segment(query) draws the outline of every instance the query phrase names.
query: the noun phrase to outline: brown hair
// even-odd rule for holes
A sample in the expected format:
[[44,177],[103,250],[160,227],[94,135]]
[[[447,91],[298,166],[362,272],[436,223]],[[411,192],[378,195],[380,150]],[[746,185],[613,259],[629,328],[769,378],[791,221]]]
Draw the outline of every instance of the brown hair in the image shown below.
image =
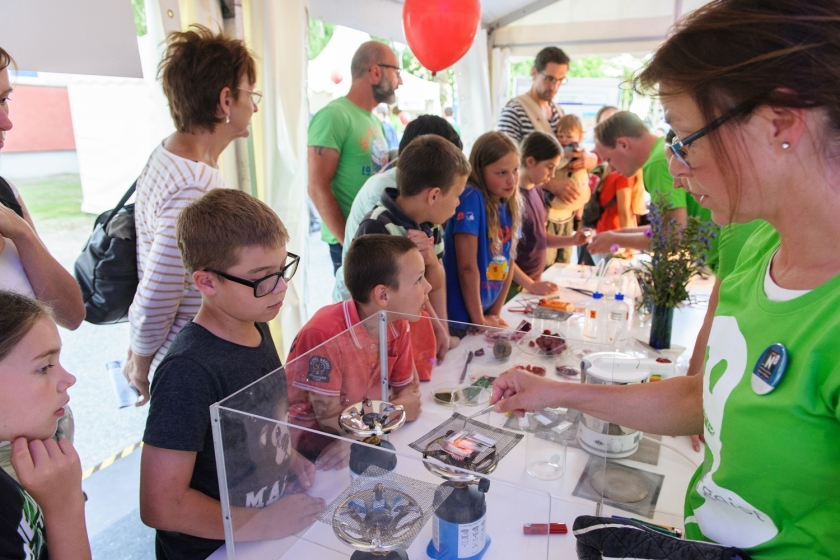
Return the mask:
[[181,132],[192,132],[198,128],[214,131],[216,125],[223,121],[218,112],[219,94],[226,87],[230,88],[234,100],[239,98],[239,83],[244,76],[251,83],[256,82],[256,65],[253,57],[243,41],[230,38],[223,33],[216,34],[204,26],[193,24],[187,32],[173,32],[169,34],[167,48],[158,70],[163,86],[163,90],[169,102],[170,112],[177,130]]
[[649,131],[642,120],[634,113],[627,111],[618,111],[602,122],[595,127],[594,132],[595,139],[604,146],[611,148],[615,148],[617,139],[622,137],[639,138]]
[[14,68],[16,67],[16,63],[9,53],[0,46],[0,71],[10,66]]
[[[823,131],[830,135],[820,143],[829,150],[837,148],[833,137],[840,131],[840,10],[837,0],[777,0],[762,2],[751,0],[715,0],[687,16],[676,25],[674,32],[659,48],[647,67],[634,78],[634,90],[649,94],[664,84],[662,95],[688,94],[693,98],[707,123],[736,107],[747,105],[730,123],[744,122],[760,105],[797,108],[822,108],[828,114],[829,126]],[[738,168],[722,145],[719,129],[707,135],[725,173],[737,183]]]
[[404,237],[385,234],[368,234],[355,238],[351,244],[345,257],[343,269],[346,288],[354,301],[362,304],[370,302],[370,293],[379,285],[384,285],[393,289],[399,289],[399,280],[400,268],[398,264],[400,257],[412,250],[417,250],[416,245],[410,240]]
[[2,312],[0,316],[0,361],[4,360],[40,319],[45,318],[52,318],[52,312],[49,307],[34,299],[12,292],[0,290],[0,308]]
[[217,188],[190,204],[179,214],[176,224],[176,238],[185,269],[190,274],[198,270],[214,269],[222,272],[238,263],[238,250],[243,247],[256,246],[275,248],[285,245],[289,239],[288,232],[275,212],[264,203],[252,196],[236,189]]
[[563,153],[563,149],[555,137],[545,132],[536,131],[529,134],[523,138],[520,148],[521,154],[521,163],[524,167],[527,158],[532,157],[538,162],[549,160],[559,157]]
[[566,114],[559,119],[556,131],[558,134],[562,132],[576,132],[583,133],[583,126],[578,116],[573,114]]
[[[475,141],[470,154],[470,164],[472,168],[469,183],[483,194],[488,229],[487,236],[492,241],[501,241],[502,235],[499,215],[500,211],[486,185],[483,175],[484,168],[492,164],[511,153],[519,154],[519,149],[510,137],[501,132],[495,131],[483,134]],[[507,206],[510,213],[512,222],[511,229],[512,235],[511,258],[515,257],[517,234],[521,220],[521,203],[519,197],[518,185],[512,196],[506,199],[501,199],[501,203]]]
[[457,177],[467,177],[470,173],[470,165],[462,151],[457,148],[449,141],[437,135],[427,134],[418,137],[411,141],[400,154],[397,169],[397,183],[400,196],[410,197],[415,196],[430,188],[439,187],[444,195],[449,192]]
[[537,72],[542,72],[549,63],[554,63],[560,65],[570,65],[570,60],[567,54],[561,49],[557,47],[547,47],[539,51],[535,59],[534,67]]
[[615,106],[604,105],[597,111],[595,120],[596,124],[599,124],[604,113],[611,110],[617,112],[618,110]]

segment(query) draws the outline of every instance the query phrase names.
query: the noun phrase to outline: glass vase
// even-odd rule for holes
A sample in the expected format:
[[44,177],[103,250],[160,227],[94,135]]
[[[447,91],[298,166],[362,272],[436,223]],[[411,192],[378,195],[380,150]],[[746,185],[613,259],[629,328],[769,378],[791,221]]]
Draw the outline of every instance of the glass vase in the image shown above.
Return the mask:
[[671,336],[672,332],[674,308],[673,307],[653,305],[653,309],[649,345],[658,350],[670,348]]

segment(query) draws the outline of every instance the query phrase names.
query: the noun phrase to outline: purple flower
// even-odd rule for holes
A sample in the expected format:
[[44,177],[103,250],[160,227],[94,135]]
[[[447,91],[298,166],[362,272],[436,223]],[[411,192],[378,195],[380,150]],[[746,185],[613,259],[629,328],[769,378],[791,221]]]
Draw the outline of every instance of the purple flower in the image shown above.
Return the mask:
[[653,236],[653,232],[651,228],[647,229],[643,232],[643,235],[649,239],[651,239]]
[[612,244],[610,247],[610,252],[613,253],[617,253],[620,249],[621,248],[619,244],[617,242],[616,244]]

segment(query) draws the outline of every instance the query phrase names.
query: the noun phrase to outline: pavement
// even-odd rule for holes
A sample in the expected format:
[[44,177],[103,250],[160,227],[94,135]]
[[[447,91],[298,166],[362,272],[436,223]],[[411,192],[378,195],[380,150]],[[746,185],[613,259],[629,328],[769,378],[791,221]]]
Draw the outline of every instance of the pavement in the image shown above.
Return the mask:
[[[75,446],[80,456],[83,470],[87,475],[82,484],[87,495],[86,520],[94,559],[154,560],[154,531],[143,525],[139,515],[139,478],[140,448],[134,446],[141,441],[149,406],[118,409],[115,393],[105,367],[106,362],[125,359],[128,346],[128,323],[100,326],[84,323],[75,331],[60,329],[62,345],[61,364],[78,379],[69,392],[76,425]],[[309,315],[330,302],[333,281],[332,267],[327,246],[316,232],[309,235],[309,296],[305,304]],[[77,221],[61,225],[38,224],[40,235],[52,254],[69,270],[85,243],[93,221],[92,216],[89,224]]]

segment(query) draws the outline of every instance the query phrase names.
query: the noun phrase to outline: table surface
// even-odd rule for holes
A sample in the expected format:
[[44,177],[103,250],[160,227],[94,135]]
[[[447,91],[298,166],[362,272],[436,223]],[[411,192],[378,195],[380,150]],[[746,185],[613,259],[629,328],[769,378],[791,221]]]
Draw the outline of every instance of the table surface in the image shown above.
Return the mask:
[[[497,482],[487,494],[488,514],[488,534],[495,539],[483,558],[489,560],[521,555],[522,547],[533,551],[534,557],[575,558],[573,534],[544,537],[523,537],[519,528],[510,533],[503,520],[527,518],[531,522],[540,523],[548,521],[566,523],[570,529],[577,515],[616,515],[638,518],[642,516],[605,504],[598,510],[598,503],[572,495],[591,455],[575,446],[568,446],[565,474],[557,481],[543,481],[527,474],[529,433],[502,461],[490,478]],[[434,369],[432,381],[421,384],[423,410],[418,421],[407,423],[389,438],[401,456],[398,469],[401,474],[436,483],[441,481],[423,469],[417,452],[407,446],[452,416],[453,408],[435,403],[432,394],[438,386],[457,385],[469,351],[485,347],[485,359],[473,359],[468,371],[468,384],[482,376],[495,376],[516,365],[541,365],[559,382],[581,382],[561,378],[553,373],[556,357],[538,357],[516,345],[510,358],[501,364],[492,358],[492,345],[481,334],[467,337]],[[657,465],[620,458],[617,463],[664,476],[653,520],[664,525],[681,527],[684,497],[691,477],[703,459],[703,453],[693,451],[688,437],[663,437]],[[318,522],[306,531],[288,539],[236,544],[236,558],[348,558],[350,549],[340,544],[327,525]],[[662,352],[672,358],[683,348],[688,348],[679,362],[686,363],[705,314],[713,279],[694,279],[689,288],[695,303],[675,310],[672,344],[673,352]],[[591,267],[576,265],[553,265],[542,277],[563,286],[556,296],[583,308],[590,297],[565,288],[594,289],[599,282]],[[543,323],[510,310],[520,308],[522,303],[539,297],[522,293],[505,306],[502,316],[513,329],[524,319],[565,336],[570,345],[592,343],[582,334],[582,316],[577,313],[566,323]],[[637,340],[647,341],[649,328],[631,311],[631,325],[628,340],[617,349],[637,355],[657,356],[656,352]],[[426,545],[431,535],[431,522],[427,524],[408,551],[411,558],[424,558]],[[333,487],[320,490],[328,500],[346,487],[349,473],[334,477]],[[488,413],[479,420],[501,428],[507,419],[503,414]],[[228,558],[224,545],[210,557],[215,560]],[[602,283],[601,288],[609,295],[616,287]],[[627,289],[630,303],[635,289]]]

